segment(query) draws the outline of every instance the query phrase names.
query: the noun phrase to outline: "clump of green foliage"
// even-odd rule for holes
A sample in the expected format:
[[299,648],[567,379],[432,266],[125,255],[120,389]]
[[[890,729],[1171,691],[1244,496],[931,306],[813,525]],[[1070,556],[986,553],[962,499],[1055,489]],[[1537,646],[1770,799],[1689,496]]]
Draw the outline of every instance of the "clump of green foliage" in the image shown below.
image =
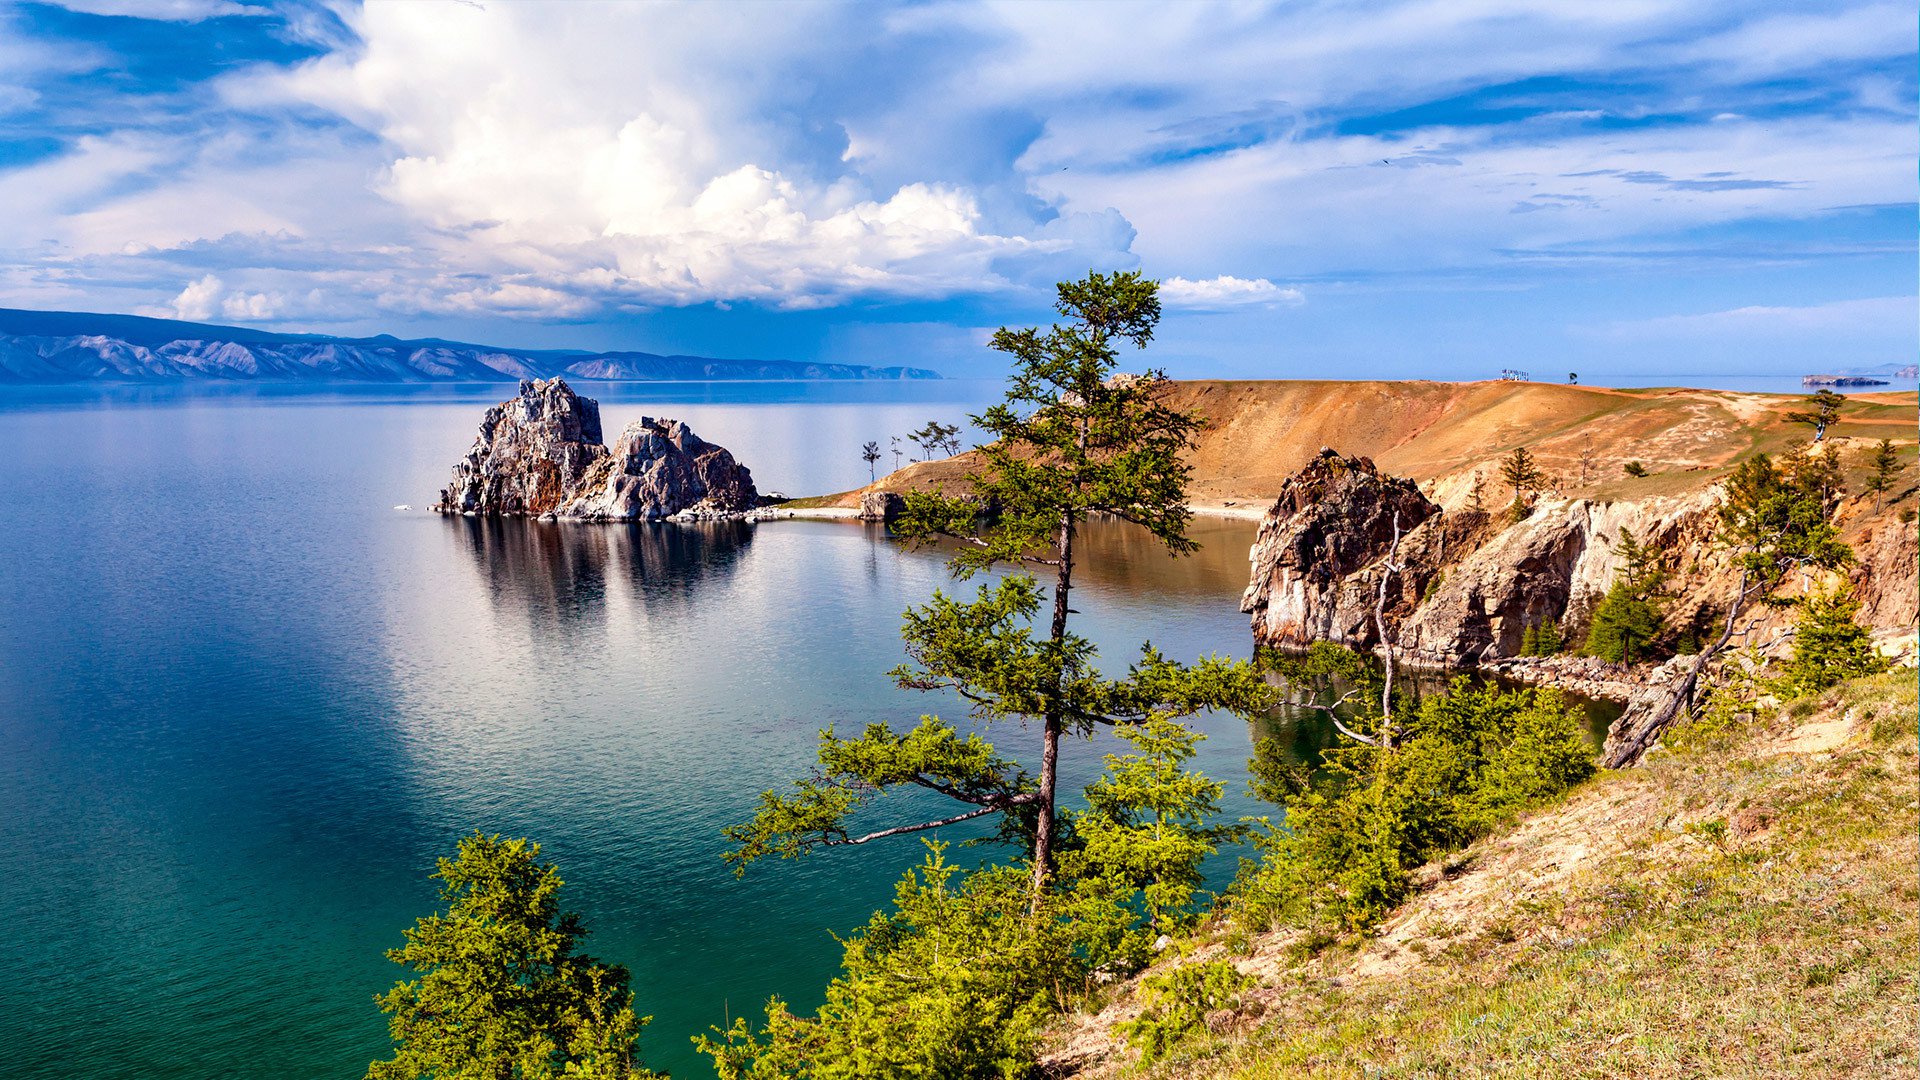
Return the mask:
[[1612,552],[1622,560],[1622,568],[1592,616],[1582,653],[1612,662],[1633,663],[1645,658],[1663,630],[1659,606],[1665,598],[1664,587],[1667,575],[1658,552],[1649,545],[1641,544],[1630,531],[1623,530]]
[[1815,592],[1798,600],[1800,614],[1795,627],[1793,650],[1778,684],[1783,696],[1799,696],[1818,692],[1850,679],[1887,671],[1888,662],[1873,648],[1870,631],[1855,618],[1861,603],[1841,587],[1828,591]]
[[[1135,273],[1097,274],[1058,287],[1062,325],[996,332],[991,345],[1015,360],[1006,399],[971,420],[993,440],[978,448],[966,492],[912,492],[894,531],[910,543],[959,540],[951,568],[961,578],[1000,565],[1049,568],[1051,596],[1032,575],[1014,573],[966,598],[937,593],[902,620],[907,662],[891,673],[901,688],[951,693],[966,704],[976,725],[1029,721],[1040,737],[1034,774],[983,738],[930,715],[906,731],[875,723],[853,737],[822,731],[816,771],[787,790],[765,792],[753,820],[726,829],[736,871],[769,854],[792,858],[827,847],[857,846],[981,819],[1025,859],[963,872],[946,863],[940,846],[900,884],[892,907],[846,941],[842,969],[815,1016],[796,1016],[774,1000],[758,1032],[744,1022],[701,1042],[725,1079],[787,1077],[997,1077],[1019,1073],[1040,1022],[1090,987],[1093,974],[1127,972],[1143,963],[1157,934],[1189,925],[1201,861],[1241,829],[1214,823],[1221,786],[1186,768],[1199,737],[1180,722],[1206,709],[1261,712],[1275,695],[1251,664],[1215,658],[1180,665],[1147,646],[1119,678],[1101,671],[1093,644],[1069,628],[1078,529],[1092,514],[1116,517],[1139,526],[1175,555],[1190,553],[1185,460],[1201,418],[1168,405],[1160,376],[1116,373],[1119,341],[1145,347],[1160,316],[1156,284]],[[1062,809],[1056,788],[1059,757],[1068,740],[1111,725],[1132,751],[1106,757],[1107,773],[1087,788],[1085,811]],[[890,825],[871,821],[897,791],[933,792],[959,804],[953,814]]]
[[[1428,695],[1415,706],[1401,698],[1391,719],[1378,714],[1366,693],[1345,742],[1327,752],[1320,772],[1309,775],[1284,763],[1271,739],[1258,744],[1253,766],[1255,795],[1285,807],[1285,821],[1258,839],[1263,856],[1245,865],[1232,898],[1239,916],[1253,926],[1334,924],[1357,929],[1379,921],[1404,897],[1410,870],[1478,838],[1524,809],[1564,791],[1593,773],[1592,751],[1581,710],[1552,690],[1477,686],[1463,676],[1444,693]],[[1290,682],[1318,678],[1368,688],[1378,676],[1371,660],[1321,642],[1283,672]]]
[[1872,471],[1864,489],[1875,497],[1875,509],[1879,508],[1886,492],[1892,489],[1896,475],[1905,470],[1905,465],[1899,461],[1897,452],[1891,440],[1882,438],[1873,448],[1864,452],[1865,464]]
[[1132,752],[1107,755],[1107,771],[1086,789],[1088,808],[1069,814],[1066,847],[1037,907],[1030,902],[1030,871],[1020,863],[963,871],[945,859],[946,843],[930,842],[924,863],[900,881],[892,907],[845,940],[841,973],[828,985],[826,1003],[812,1016],[795,1016],[778,998],[769,1003],[758,1031],[744,1019],[696,1042],[716,1063],[721,1080],[771,1080],[789,1077],[999,1077],[1022,1074],[1044,1021],[1088,991],[1096,974],[1126,974],[1145,964],[1157,935],[1191,928],[1201,863],[1244,829],[1214,822],[1222,785],[1186,768],[1200,736],[1170,718],[1155,716],[1117,730]]
[[1520,655],[1532,657],[1543,657],[1556,655],[1563,649],[1564,641],[1561,629],[1557,620],[1547,619],[1536,625],[1531,624],[1527,626],[1523,633]]
[[825,1004],[811,1017],[796,1016],[777,998],[767,1004],[764,1023],[757,1034],[743,1017],[716,1037],[695,1040],[714,1061],[721,1080],[767,1080],[790,1077],[1003,1077],[1024,1072],[1039,1025],[1070,1002],[1069,992],[1085,984],[1101,939],[1112,937],[1122,910],[1105,898],[1051,890],[1037,912],[1031,910],[1026,869],[1012,864],[965,872],[945,859],[946,844],[929,842],[927,859],[898,884],[892,910],[876,913],[867,925],[845,940],[841,974],[828,985]]
[[1650,474],[1644,464],[1636,460],[1627,462],[1623,466],[1623,471],[1627,476],[1635,478],[1643,478]]
[[1509,520],[1516,523],[1523,520],[1530,514],[1533,507],[1531,496],[1543,484],[1544,476],[1537,466],[1534,457],[1524,446],[1516,447],[1503,459],[1501,469],[1502,480],[1513,490],[1513,498],[1508,510]]
[[1118,1029],[1141,1054],[1143,1064],[1158,1061],[1205,1030],[1208,1014],[1238,1006],[1241,993],[1256,981],[1240,972],[1229,959],[1209,962],[1182,964],[1160,974],[1150,975],[1141,980],[1142,1013],[1135,1019],[1118,1025]]
[[639,1033],[649,1018],[635,1018],[626,968],[601,963],[575,951],[586,932],[577,915],[560,913],[557,895],[562,883],[555,866],[539,862],[539,844],[476,833],[460,841],[456,859],[440,859],[437,872],[446,911],[421,919],[406,932],[407,944],[387,957],[420,973],[375,999],[388,1015],[395,1057],[370,1065],[367,1080],[512,1077],[533,1080],[574,1077],[584,1080],[641,1080],[654,1076],[632,1060]]

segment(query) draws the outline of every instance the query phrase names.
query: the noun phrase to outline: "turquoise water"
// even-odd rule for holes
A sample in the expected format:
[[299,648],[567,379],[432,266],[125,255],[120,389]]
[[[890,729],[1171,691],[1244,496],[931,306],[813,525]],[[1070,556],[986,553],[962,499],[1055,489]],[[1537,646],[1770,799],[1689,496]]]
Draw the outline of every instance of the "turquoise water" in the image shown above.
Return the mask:
[[[432,863],[472,828],[536,837],[561,867],[596,954],[632,967],[648,1063],[688,1078],[711,1074],[687,1038],[778,993],[809,1007],[838,961],[832,932],[861,924],[920,850],[912,841],[728,873],[718,829],[750,814],[754,794],[806,770],[819,727],[912,721],[946,702],[893,689],[883,673],[899,661],[898,613],[949,582],[937,555],[904,551],[867,526],[796,521],[750,526],[581,526],[446,519],[393,506],[426,507],[500,388],[263,389],[6,392],[0,408],[0,906],[13,922],[0,947],[0,1033],[8,1077],[356,1077],[387,1045],[373,997],[401,974],[382,955],[435,900]],[[680,416],[749,463],[764,490],[835,491],[865,481],[857,445],[977,408],[995,388],[957,383],[889,386],[694,385],[599,388],[609,431],[642,414]],[[1096,561],[1074,606],[1111,661],[1147,638],[1173,656],[1247,652],[1247,623],[1237,611],[1251,524],[1200,523],[1201,554],[1174,562],[1117,528],[1089,534]],[[1207,718],[1203,767],[1233,782],[1231,813],[1256,810],[1241,790],[1250,733],[1240,720]],[[1065,779],[1084,784],[1106,744],[1074,745]],[[1031,754],[1035,735],[1013,725],[995,735],[1007,751]],[[1307,753],[1321,736],[1303,727],[1283,732]]]

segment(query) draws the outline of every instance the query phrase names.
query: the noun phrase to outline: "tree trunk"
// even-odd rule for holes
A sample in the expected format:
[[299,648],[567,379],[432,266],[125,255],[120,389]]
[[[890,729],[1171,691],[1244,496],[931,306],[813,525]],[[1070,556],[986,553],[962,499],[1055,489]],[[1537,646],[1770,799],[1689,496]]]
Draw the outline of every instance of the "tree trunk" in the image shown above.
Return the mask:
[[[1748,574],[1743,570],[1738,591],[1730,608],[1722,635],[1713,643],[1704,649],[1671,695],[1645,718],[1621,729],[1617,738],[1610,732],[1600,763],[1603,768],[1617,769],[1634,765],[1663,731],[1673,723],[1683,711],[1690,707],[1693,694],[1708,663],[1731,642],[1739,616],[1744,609],[1748,598]],[[1629,717],[1623,715],[1618,723],[1625,723]]]
[[[1057,686],[1044,717],[1043,750],[1040,773],[1039,816],[1036,826],[1031,904],[1031,909],[1038,911],[1049,874],[1054,831],[1056,781],[1059,744],[1063,728],[1063,718]],[[1058,564],[1050,638],[1057,644],[1064,638],[1069,608],[1074,530],[1071,514],[1062,513],[1057,544]]]

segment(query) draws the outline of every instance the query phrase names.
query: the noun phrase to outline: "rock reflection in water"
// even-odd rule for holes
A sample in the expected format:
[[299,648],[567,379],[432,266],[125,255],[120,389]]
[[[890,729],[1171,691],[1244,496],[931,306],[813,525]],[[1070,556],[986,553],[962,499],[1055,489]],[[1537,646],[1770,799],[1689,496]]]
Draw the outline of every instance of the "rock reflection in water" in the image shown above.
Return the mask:
[[445,520],[461,535],[497,609],[523,605],[531,622],[562,631],[605,622],[609,580],[625,586],[641,604],[687,605],[704,586],[729,575],[752,538],[754,527],[738,521],[622,524],[577,523],[489,517],[450,517]]

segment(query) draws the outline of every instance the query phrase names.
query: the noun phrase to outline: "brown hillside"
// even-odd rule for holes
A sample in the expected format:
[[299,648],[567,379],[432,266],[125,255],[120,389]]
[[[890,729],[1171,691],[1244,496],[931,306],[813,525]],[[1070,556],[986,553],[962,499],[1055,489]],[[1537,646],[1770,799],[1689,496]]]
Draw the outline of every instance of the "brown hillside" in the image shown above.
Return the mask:
[[[1695,489],[1718,478],[1734,461],[1755,450],[1778,451],[1807,438],[1811,430],[1785,421],[1785,414],[1800,407],[1802,396],[1693,389],[1626,389],[1496,381],[1479,382],[1282,380],[1252,381],[1197,380],[1172,383],[1173,403],[1200,412],[1209,421],[1191,458],[1195,506],[1236,509],[1250,504],[1263,508],[1284,481],[1324,446],[1373,458],[1383,471],[1419,480],[1445,505],[1461,503],[1477,468],[1497,490],[1498,459],[1517,446],[1528,446],[1562,493],[1630,499]],[[1852,395],[1828,438],[1846,450],[1882,438],[1892,438],[1913,458],[1920,394],[1903,392]],[[912,464],[872,485],[877,489],[904,490],[947,484],[966,470],[964,455],[957,459]],[[858,491],[819,499],[826,505],[857,506]],[[1622,467],[1639,460],[1652,475],[1630,479]]]

